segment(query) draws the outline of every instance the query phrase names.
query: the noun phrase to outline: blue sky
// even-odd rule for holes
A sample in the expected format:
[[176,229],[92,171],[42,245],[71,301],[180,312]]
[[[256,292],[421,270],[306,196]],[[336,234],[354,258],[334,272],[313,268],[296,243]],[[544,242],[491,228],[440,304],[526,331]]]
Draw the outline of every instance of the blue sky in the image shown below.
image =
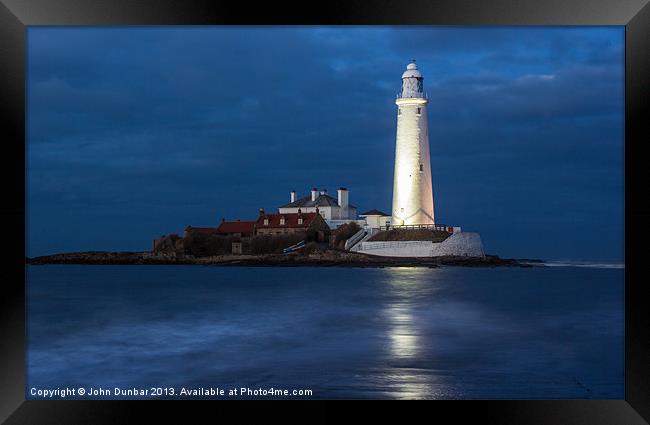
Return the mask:
[[401,74],[409,60],[416,57],[430,101],[428,112],[436,218],[440,222],[480,232],[487,252],[502,256],[552,259],[623,260],[624,63],[624,27],[218,27],[80,28],[30,27],[28,31],[27,244],[29,256],[65,251],[150,249],[152,238],[182,230],[186,225],[215,226],[222,219],[254,219],[260,206],[271,211],[287,201],[292,188],[304,195],[311,187],[326,188],[332,194],[340,185],[350,188],[350,201],[362,211],[374,208],[390,212],[396,125],[395,95],[399,91]]

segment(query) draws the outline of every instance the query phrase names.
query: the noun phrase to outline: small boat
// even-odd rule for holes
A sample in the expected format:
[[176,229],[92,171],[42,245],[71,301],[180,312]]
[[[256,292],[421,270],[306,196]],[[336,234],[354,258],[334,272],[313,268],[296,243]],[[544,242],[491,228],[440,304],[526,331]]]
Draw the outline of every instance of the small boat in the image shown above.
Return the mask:
[[305,243],[304,239],[296,244],[284,249],[283,252],[285,254],[293,252],[305,247]]

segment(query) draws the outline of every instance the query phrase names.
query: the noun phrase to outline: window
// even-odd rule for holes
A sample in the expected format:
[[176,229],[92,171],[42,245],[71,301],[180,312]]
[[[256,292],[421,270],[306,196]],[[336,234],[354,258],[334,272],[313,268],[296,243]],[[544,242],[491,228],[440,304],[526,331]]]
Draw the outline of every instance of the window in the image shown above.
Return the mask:
[[419,171],[422,172],[423,172],[423,164],[420,164],[419,167]]
[[267,226],[269,225],[269,220],[270,219],[266,218],[264,220],[264,225]]
[[417,109],[417,115],[421,115],[421,109],[419,106]]
[[303,224],[303,219],[304,218],[300,217],[298,219],[298,224],[301,225]]
[[285,223],[285,219],[286,218],[282,217],[280,219],[280,225],[285,225],[286,221]]
[[398,108],[398,115],[401,115],[401,108]]

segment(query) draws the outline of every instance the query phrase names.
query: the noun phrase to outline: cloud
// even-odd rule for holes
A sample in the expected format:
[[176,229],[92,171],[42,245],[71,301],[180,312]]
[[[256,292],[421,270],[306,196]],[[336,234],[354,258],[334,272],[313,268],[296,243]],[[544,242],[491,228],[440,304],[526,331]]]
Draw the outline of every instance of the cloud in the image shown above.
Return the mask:
[[[216,216],[249,218],[260,207],[271,209],[283,202],[289,189],[305,192],[309,187],[350,187],[353,203],[363,209],[390,209],[395,127],[395,98],[405,63],[414,56],[423,71],[429,99],[429,121],[437,217],[482,231],[498,254],[549,256],[528,238],[524,227],[517,239],[503,231],[513,219],[573,231],[578,223],[623,223],[616,215],[622,209],[623,30],[619,28],[305,27],[207,27],[161,28],[30,28],[28,32],[28,247],[31,254],[64,249],[146,249],[152,236],[181,230],[185,225],[216,224]],[[563,248],[567,256],[590,255],[591,234],[579,226],[575,244]],[[53,224],[62,229],[61,246],[52,243],[47,229]],[[620,256],[622,237],[614,235],[610,256]]]

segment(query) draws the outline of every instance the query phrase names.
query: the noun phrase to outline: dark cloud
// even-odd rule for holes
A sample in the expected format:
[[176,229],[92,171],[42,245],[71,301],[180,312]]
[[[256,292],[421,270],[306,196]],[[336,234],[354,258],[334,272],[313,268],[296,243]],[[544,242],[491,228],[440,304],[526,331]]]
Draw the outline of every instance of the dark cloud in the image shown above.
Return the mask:
[[28,254],[81,249],[147,249],[153,236],[182,230],[185,225],[213,225],[222,217],[253,217],[259,207],[273,208],[285,201],[291,188],[303,192],[314,186],[335,189],[343,184],[351,189],[352,202],[362,209],[391,209],[396,97],[403,68],[411,57],[416,57],[425,76],[425,86],[430,99],[429,116],[437,218],[481,233],[489,251],[503,255],[554,258],[622,258],[623,150],[623,29],[614,27],[520,28],[404,27],[162,28],[30,28],[28,32]]

